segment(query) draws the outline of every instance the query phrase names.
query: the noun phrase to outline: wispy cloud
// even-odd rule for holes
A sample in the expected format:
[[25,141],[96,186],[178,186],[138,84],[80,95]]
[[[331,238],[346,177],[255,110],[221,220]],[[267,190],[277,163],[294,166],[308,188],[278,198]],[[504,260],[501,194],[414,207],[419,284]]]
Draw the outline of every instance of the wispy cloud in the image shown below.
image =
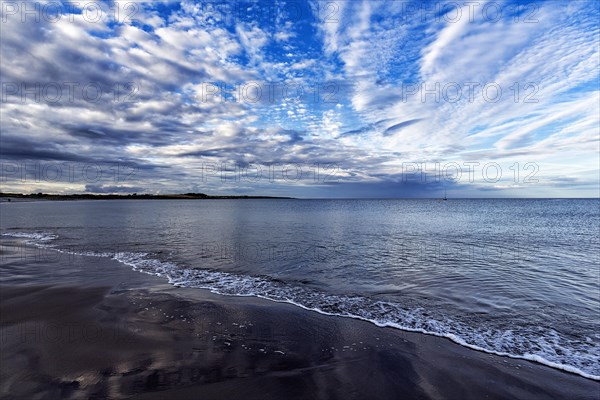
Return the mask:
[[[377,193],[429,195],[440,187],[403,182],[406,164],[497,163],[505,170],[501,182],[444,180],[465,195],[569,196],[598,195],[599,91],[598,2],[488,2],[457,6],[443,2],[425,7],[421,2],[367,1],[272,3],[268,4],[233,2],[216,8],[192,1],[137,2],[116,16],[113,3],[99,3],[103,17],[94,21],[82,9],[60,9],[57,14],[23,18],[22,10],[2,6],[1,71],[2,92],[0,160],[3,164],[3,190],[95,191],[163,191],[250,192],[301,196],[361,197]],[[19,179],[14,171],[20,164],[49,163],[119,163],[137,167],[126,183]],[[282,179],[224,180],[214,171],[252,165],[267,171],[274,165],[292,165],[303,170],[301,179]],[[521,170],[528,162],[537,166],[538,183],[509,182],[515,162]],[[319,167],[336,183],[314,178]]]

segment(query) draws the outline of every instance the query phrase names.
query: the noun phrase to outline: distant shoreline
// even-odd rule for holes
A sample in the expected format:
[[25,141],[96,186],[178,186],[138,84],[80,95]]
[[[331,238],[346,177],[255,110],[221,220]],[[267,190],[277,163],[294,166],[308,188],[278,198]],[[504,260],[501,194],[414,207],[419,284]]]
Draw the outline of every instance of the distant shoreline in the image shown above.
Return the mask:
[[68,195],[46,194],[42,193],[32,194],[0,193],[0,202],[4,202],[47,201],[64,201],[87,200],[179,200],[188,200],[192,199],[196,200],[215,199],[295,199],[291,197],[261,196],[251,196],[247,195],[237,196],[214,196],[201,193],[171,194],[158,195],[150,194],[132,194],[126,195],[108,194],[104,195],[90,194],[76,194]]
[[[244,195],[235,196],[231,195],[208,195],[201,193],[169,194],[160,195],[148,194],[131,194],[127,195],[111,194],[78,194],[64,195],[39,193],[35,194],[0,193],[0,203],[12,202],[58,201],[95,200],[169,200],[238,199],[242,199],[308,200],[416,200],[442,201],[444,199],[437,197],[376,198],[302,198],[278,196],[266,196]],[[510,198],[456,198],[448,199],[448,201],[465,200],[600,200],[596,197],[580,198],[575,197],[569,198],[525,197],[523,198]]]

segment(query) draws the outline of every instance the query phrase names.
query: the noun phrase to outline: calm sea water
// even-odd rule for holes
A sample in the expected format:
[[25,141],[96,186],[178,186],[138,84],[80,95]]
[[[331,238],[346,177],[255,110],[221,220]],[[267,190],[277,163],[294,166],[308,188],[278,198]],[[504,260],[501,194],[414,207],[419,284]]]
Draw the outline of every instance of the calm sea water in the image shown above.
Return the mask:
[[533,360],[600,380],[600,199],[583,200],[451,200],[446,202],[431,200],[209,200],[193,201],[145,200],[14,203],[0,205],[2,234],[29,238],[32,243],[57,250],[116,258],[127,267],[164,276],[173,284],[210,289],[221,294],[258,296],[277,301],[284,301],[324,313],[365,319],[381,325],[445,336],[461,344],[481,350]]

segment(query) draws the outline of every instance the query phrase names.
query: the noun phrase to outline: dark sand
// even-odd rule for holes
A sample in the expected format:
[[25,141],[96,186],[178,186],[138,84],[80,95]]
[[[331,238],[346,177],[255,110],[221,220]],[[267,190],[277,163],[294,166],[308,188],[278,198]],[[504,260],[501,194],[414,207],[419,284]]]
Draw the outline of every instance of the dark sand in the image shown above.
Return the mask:
[[3,399],[251,399],[599,399],[600,383],[531,362],[500,357],[467,349],[443,338],[379,327],[363,321],[321,315],[290,305],[252,298],[218,296],[203,290],[171,287],[163,279],[132,271],[126,266],[105,258],[74,256],[18,245],[19,241],[2,239],[0,277],[0,394]]

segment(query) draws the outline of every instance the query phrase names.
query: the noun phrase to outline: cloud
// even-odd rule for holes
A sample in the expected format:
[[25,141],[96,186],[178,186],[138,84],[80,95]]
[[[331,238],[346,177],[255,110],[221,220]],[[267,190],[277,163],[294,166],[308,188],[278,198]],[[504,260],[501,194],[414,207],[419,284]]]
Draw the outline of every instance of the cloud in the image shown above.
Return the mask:
[[411,119],[413,120],[409,120],[398,123],[386,129],[383,134],[387,136],[395,133],[401,130],[406,127],[413,125],[423,120],[424,119]]
[[[508,12],[496,22],[482,17],[483,2],[474,9],[475,20],[469,20],[466,5],[459,21],[451,22],[442,15],[405,14],[399,1],[355,1],[298,5],[298,11],[277,6],[273,18],[256,4],[242,16],[191,1],[175,2],[138,2],[134,20],[118,21],[113,18],[91,23],[78,13],[57,22],[29,20],[23,23],[19,15],[3,21],[1,69],[2,97],[0,162],[125,163],[139,168],[125,185],[92,182],[96,189],[126,187],[152,191],[185,191],[201,182],[207,192],[247,191],[304,196],[335,196],[336,190],[352,198],[377,186],[377,193],[401,193],[386,183],[397,178],[404,162],[497,162],[506,167],[529,162],[538,164],[547,186],[518,188],[519,193],[562,193],[571,182],[578,192],[589,196],[597,186],[598,103],[599,29],[591,11],[598,10],[597,2],[538,2],[537,23],[525,23]],[[203,182],[204,166],[224,163],[244,166],[295,163],[309,171],[317,165],[336,165],[339,182],[335,185],[303,179],[299,182],[239,183],[214,180]],[[91,183],[82,180],[57,184],[56,191],[81,191]],[[475,184],[454,188],[472,195],[490,186]],[[5,183],[23,189],[41,187],[12,179]],[[490,101],[489,96],[498,87],[503,91],[499,101]],[[260,86],[260,95],[253,100],[246,88]],[[513,189],[508,182],[497,183],[506,193]],[[456,101],[449,100],[458,87],[462,96]],[[430,190],[405,187],[424,196]],[[560,181],[579,173],[577,181]],[[470,93],[468,82],[477,84]],[[513,2],[502,3],[508,11]],[[52,95],[58,86],[61,96]]]
[[85,187],[85,191],[91,193],[108,193],[112,194],[123,193],[131,193],[144,192],[144,189],[140,187],[128,186],[109,186],[101,185],[87,184]]

